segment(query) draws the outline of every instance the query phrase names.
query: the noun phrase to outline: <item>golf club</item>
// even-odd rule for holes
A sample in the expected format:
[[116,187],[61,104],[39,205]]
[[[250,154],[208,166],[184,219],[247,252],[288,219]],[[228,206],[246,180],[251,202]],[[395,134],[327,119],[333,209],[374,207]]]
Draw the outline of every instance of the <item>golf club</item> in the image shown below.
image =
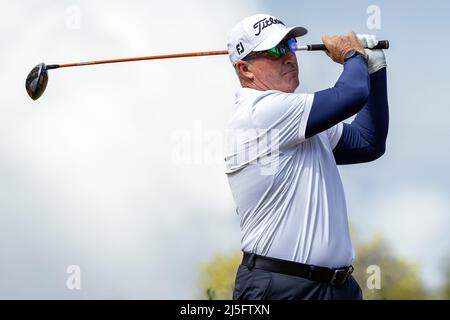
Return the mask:
[[[48,81],[48,74],[47,70],[69,67],[74,67],[91,65],[113,63],[148,60],[164,59],[188,57],[208,56],[217,55],[224,55],[229,53],[225,50],[221,51],[216,51],[196,52],[186,53],[170,54],[150,56],[106,60],[102,60],[76,63],[47,65],[43,63],[36,65],[30,72],[27,77],[25,85],[28,94],[33,100],[37,100],[45,91]],[[311,45],[298,46],[297,51],[323,51],[327,49],[324,44],[313,44]],[[389,49],[389,44],[388,40],[380,40],[374,49]]]

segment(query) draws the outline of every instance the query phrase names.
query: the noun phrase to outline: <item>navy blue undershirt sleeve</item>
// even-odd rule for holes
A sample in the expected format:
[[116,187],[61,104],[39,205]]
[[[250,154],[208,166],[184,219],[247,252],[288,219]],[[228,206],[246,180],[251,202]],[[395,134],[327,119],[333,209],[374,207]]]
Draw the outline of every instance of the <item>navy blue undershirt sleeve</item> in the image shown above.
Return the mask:
[[361,110],[350,124],[344,123],[343,132],[339,141],[333,151],[335,159],[337,164],[351,164],[372,161],[382,156],[385,151],[385,144],[388,132],[389,114],[388,107],[386,67],[370,75],[370,95],[366,106]]
[[363,108],[367,101],[370,89],[368,70],[367,64],[365,60],[362,56],[358,55],[348,60],[344,63],[344,69],[335,86],[315,93],[313,102],[307,123],[305,137],[308,138],[316,134],[326,130],[359,112]]

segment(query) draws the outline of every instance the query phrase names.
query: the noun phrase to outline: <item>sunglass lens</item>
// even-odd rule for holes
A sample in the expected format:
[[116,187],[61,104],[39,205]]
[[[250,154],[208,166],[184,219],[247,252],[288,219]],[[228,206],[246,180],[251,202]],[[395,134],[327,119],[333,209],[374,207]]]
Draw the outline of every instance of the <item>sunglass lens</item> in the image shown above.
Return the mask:
[[268,53],[271,57],[275,58],[279,58],[282,55],[278,47],[274,47],[276,48],[273,48],[269,50],[268,49]]
[[290,50],[291,51],[295,53],[296,50],[298,49],[297,44],[297,40],[294,38],[292,38],[287,41],[287,45]]

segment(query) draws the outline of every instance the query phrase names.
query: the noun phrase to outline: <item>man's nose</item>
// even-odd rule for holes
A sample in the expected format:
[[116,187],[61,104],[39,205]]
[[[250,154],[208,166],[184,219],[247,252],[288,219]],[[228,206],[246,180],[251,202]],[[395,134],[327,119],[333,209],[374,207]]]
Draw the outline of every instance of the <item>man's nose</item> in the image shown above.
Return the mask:
[[288,51],[284,56],[284,59],[283,64],[295,64],[296,62],[296,55],[292,51]]

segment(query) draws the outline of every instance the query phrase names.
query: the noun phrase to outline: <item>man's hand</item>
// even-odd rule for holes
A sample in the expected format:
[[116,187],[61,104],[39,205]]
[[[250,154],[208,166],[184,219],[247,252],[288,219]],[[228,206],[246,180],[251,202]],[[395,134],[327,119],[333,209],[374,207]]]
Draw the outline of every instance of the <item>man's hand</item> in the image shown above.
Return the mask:
[[363,47],[366,47],[365,51],[368,57],[368,66],[369,74],[375,73],[377,71],[385,67],[386,67],[386,63],[385,56],[383,50],[377,49],[379,50],[370,50],[379,43],[377,39],[376,39],[375,35],[362,34],[358,34],[357,37]]
[[322,36],[322,41],[327,49],[326,54],[334,61],[338,63],[342,64],[344,63],[344,59],[347,53],[353,49],[359,52],[364,55],[366,54],[362,45],[354,32],[350,32],[345,36],[331,36],[326,35]]

